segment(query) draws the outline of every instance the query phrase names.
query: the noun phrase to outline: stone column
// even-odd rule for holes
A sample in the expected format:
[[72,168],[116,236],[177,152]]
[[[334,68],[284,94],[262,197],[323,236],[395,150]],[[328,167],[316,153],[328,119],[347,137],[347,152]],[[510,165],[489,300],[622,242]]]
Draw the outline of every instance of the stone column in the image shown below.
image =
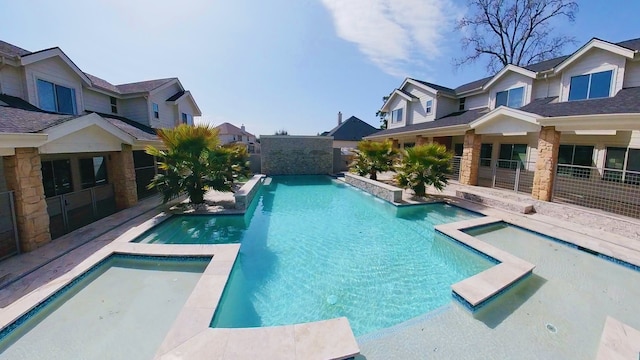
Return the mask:
[[398,149],[399,147],[399,140],[397,139],[389,138],[388,140],[392,142],[392,148],[394,149]]
[[123,143],[121,152],[114,152],[110,154],[109,168],[110,174],[109,176],[114,188],[116,207],[119,210],[129,208],[137,203],[137,187],[136,182],[132,147]]
[[468,130],[465,134],[463,148],[463,152],[460,167],[460,183],[467,185],[477,185],[478,175],[478,170],[480,158],[481,142],[481,136],[476,134],[475,135],[475,130]]
[[15,155],[4,157],[4,172],[8,189],[14,191],[14,195],[17,225],[21,251],[31,251],[51,241],[51,237],[49,229],[49,217],[44,192],[41,168],[41,160],[37,148],[15,148]]
[[556,131],[554,126],[549,127],[542,127],[539,134],[538,145],[538,156],[534,175],[532,191],[532,198],[540,200],[547,201],[551,201],[555,173],[555,169],[557,164],[560,141],[560,132]]
[[426,144],[428,142],[428,138],[426,138],[420,135],[417,135],[416,138],[416,145],[418,146]]

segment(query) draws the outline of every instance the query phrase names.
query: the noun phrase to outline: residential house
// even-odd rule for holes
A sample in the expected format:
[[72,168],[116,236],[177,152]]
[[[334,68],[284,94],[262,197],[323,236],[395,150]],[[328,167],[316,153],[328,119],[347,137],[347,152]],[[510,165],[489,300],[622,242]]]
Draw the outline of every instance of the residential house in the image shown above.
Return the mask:
[[255,154],[260,153],[260,145],[256,138],[256,136],[246,131],[244,124],[239,128],[229,123],[225,122],[215,127],[219,130],[219,137],[222,144],[243,144],[247,149],[250,154]]
[[323,132],[322,136],[333,136],[333,148],[338,148],[343,149],[346,151],[356,148],[358,142],[362,140],[366,136],[373,134],[379,130],[369,124],[354,116],[349,117],[346,121],[342,121],[342,113],[338,111],[338,122],[336,127],[329,131]]
[[534,199],[572,203],[640,218],[640,38],[616,43],[594,38],[571,54],[526,66],[507,65],[494,75],[452,88],[411,78],[405,79],[384,104],[381,110],[389,113],[388,128],[366,137],[377,140],[391,139],[398,148],[429,142],[439,142],[455,152],[460,182],[464,184],[506,188],[531,194]]
[[[84,72],[58,47],[31,52],[0,40],[0,217],[5,220],[0,223],[0,258],[17,251],[30,251],[65,233],[119,210],[133,206],[139,198],[150,194],[146,186],[156,172],[155,160],[143,151],[147,145],[162,145],[155,133],[155,128],[169,128],[181,123],[193,124],[193,117],[202,115],[193,97],[175,77],[117,85]],[[15,204],[15,220],[17,231],[5,231],[11,217],[9,202],[11,196]],[[11,243],[14,236],[18,234],[19,244]]]

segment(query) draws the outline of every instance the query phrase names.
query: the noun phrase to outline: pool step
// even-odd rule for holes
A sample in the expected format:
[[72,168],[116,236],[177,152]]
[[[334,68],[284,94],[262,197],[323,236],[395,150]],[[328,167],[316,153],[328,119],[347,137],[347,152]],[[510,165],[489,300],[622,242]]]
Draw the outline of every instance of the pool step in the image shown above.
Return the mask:
[[625,324],[614,318],[608,316],[606,320],[601,338],[596,360],[605,360],[618,359],[622,360],[631,359],[636,360],[640,358],[640,331]]
[[469,191],[471,190],[456,190],[456,196],[463,199],[480,204],[510,211],[519,213],[528,214],[534,212],[534,206],[530,203],[523,203],[506,198],[492,195],[479,191]]

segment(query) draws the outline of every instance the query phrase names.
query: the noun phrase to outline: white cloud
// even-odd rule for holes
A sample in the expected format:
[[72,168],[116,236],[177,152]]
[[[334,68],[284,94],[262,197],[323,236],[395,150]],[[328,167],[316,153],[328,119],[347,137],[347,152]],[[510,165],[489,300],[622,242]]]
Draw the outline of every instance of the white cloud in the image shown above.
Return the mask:
[[425,68],[427,61],[435,59],[442,55],[441,46],[445,40],[443,34],[450,33],[458,12],[451,0],[321,0],[331,13],[338,36],[357,45],[360,51],[384,71],[395,76],[405,76],[408,67],[419,66]]

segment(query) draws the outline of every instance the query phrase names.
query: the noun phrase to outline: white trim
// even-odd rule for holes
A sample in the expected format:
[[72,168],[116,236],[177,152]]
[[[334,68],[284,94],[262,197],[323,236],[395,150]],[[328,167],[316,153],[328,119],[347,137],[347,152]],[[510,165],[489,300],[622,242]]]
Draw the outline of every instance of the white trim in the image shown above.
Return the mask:
[[202,116],[202,113],[194,98],[190,92],[190,91],[186,90],[183,95],[178,98],[178,99],[171,101],[165,101],[173,105],[177,105],[180,102],[186,99],[190,99],[195,109],[197,114],[193,114],[192,116]]
[[86,85],[91,86],[92,84],[90,80],[73,62],[60,48],[56,47],[51,49],[46,50],[35,53],[25,55],[20,58],[20,65],[25,66],[37,62],[50,58],[54,57],[58,57],[70,67],[83,81]]
[[91,113],[91,114],[79,117],[65,122],[61,124],[41,131],[41,133],[46,133],[48,137],[47,143],[54,141],[65,136],[94,125],[109,133],[126,144],[132,144],[135,142],[135,138],[103,119],[102,117],[95,113]]
[[536,80],[536,72],[531,71],[515,65],[509,64],[504,67],[486,83],[483,85],[482,90],[485,91],[489,88],[498,80],[505,75],[509,71],[517,73]]
[[619,114],[596,114],[569,116],[549,117],[538,119],[539,124],[543,126],[555,126],[557,131],[593,130],[640,130],[640,113],[623,113]]
[[461,125],[455,125],[443,127],[434,128],[430,129],[424,129],[401,132],[394,133],[390,134],[375,135],[370,135],[363,138],[364,140],[383,138],[381,139],[394,138],[398,138],[410,135],[417,134],[427,134],[431,136],[448,136],[461,135],[458,131],[465,131],[469,129],[469,124],[463,124]]
[[413,98],[405,94],[400,90],[399,89],[395,89],[389,96],[387,100],[383,105],[380,110],[384,112],[389,112],[387,108],[390,103],[394,98],[395,94],[403,98],[408,101],[412,101],[414,99]]
[[592,49],[597,48],[631,59],[633,59],[636,51],[625,48],[599,39],[593,38],[586,44],[563,61],[557,66],[553,69],[556,74],[560,72],[587,52]]
[[527,122],[532,124],[539,125],[537,119],[541,117],[536,114],[530,113],[516,109],[510,108],[505,106],[501,106],[486,114],[475,120],[469,124],[472,129],[492,121],[498,116],[506,116]]
[[32,133],[6,133],[2,132],[4,133],[0,133],[0,149],[8,149],[21,148],[38,147],[46,143],[48,139],[48,134]]

